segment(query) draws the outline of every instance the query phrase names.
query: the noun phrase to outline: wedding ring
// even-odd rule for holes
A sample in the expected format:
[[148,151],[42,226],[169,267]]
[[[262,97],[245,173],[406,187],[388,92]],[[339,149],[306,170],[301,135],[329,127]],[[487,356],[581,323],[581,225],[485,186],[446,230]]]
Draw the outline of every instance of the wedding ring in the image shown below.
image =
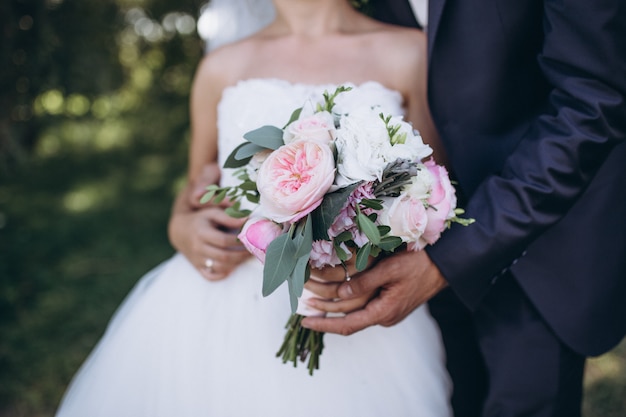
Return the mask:
[[205,266],[208,271],[212,273],[214,272],[213,268],[214,262],[214,260],[210,258],[207,258],[204,263]]

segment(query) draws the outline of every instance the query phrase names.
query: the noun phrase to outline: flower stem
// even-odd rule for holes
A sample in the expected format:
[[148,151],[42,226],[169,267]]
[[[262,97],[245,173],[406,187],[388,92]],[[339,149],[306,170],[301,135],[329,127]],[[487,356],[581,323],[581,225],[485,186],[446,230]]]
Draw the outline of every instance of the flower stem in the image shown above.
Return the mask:
[[277,357],[282,356],[283,363],[292,362],[295,368],[299,360],[304,363],[308,357],[307,367],[310,375],[313,375],[314,370],[319,368],[319,358],[323,349],[323,333],[308,329],[301,326],[301,322],[304,316],[297,314],[292,314],[287,322],[286,327],[287,331],[283,342],[279,350],[276,355]]

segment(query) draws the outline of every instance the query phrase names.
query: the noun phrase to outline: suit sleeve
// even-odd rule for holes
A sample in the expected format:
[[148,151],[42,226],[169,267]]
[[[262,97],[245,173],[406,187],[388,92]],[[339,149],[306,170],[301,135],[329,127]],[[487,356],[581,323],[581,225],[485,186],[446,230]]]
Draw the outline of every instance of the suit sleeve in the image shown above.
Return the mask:
[[563,217],[580,196],[616,145],[626,141],[626,8],[622,0],[600,0],[592,2],[585,0],[546,0],[544,4],[544,42],[538,56],[538,63],[545,78],[552,87],[544,107],[516,148],[508,157],[501,172],[484,180],[470,198],[466,207],[467,215],[477,221],[468,227],[454,226],[443,234],[441,239],[427,251],[462,301],[471,309],[476,308],[496,278],[525,254],[525,248],[544,231]]

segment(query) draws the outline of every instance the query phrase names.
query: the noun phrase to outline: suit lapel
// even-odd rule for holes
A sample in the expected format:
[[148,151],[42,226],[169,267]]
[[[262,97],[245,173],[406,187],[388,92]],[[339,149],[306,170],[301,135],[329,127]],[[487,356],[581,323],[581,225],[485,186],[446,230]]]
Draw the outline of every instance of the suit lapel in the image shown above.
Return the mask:
[[428,53],[430,59],[431,52],[433,48],[434,42],[438,29],[444,7],[446,0],[429,0],[428,13],[428,27],[427,31],[428,39]]

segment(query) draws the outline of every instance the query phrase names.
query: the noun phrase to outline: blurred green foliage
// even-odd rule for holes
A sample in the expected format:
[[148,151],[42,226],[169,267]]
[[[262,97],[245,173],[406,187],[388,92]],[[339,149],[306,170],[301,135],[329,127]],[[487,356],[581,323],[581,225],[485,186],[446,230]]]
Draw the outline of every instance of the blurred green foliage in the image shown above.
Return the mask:
[[[203,45],[193,26],[203,0],[39,0],[1,0],[0,7],[1,46],[0,51],[0,417],[51,416],[69,380],[103,332],[112,313],[140,276],[173,253],[166,236],[166,226],[173,195],[184,178],[188,140],[188,95],[195,68],[203,53]],[[626,344],[588,363],[586,417],[614,417],[626,415]]]

